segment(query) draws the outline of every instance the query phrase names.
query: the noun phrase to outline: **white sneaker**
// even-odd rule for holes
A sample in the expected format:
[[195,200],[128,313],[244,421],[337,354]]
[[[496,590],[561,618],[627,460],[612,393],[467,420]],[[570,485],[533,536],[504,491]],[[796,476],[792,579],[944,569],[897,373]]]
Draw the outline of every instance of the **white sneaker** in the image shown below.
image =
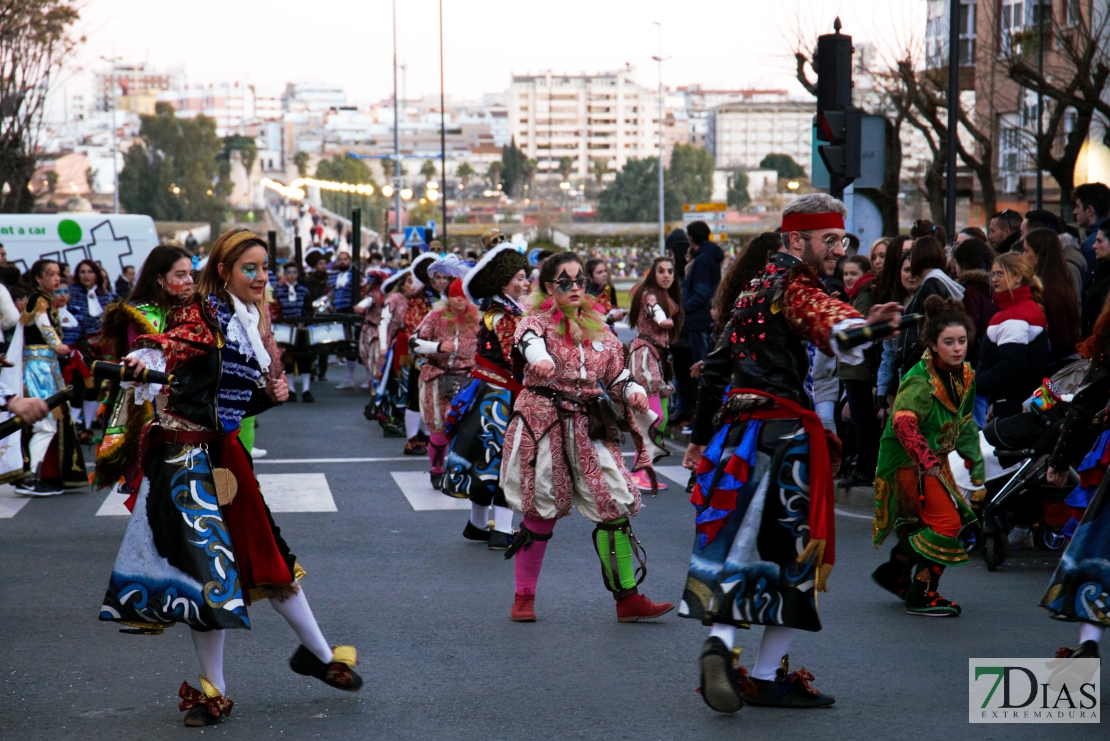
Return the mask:
[[251,453],[252,458],[256,459],[265,458],[269,452],[267,450],[258,448],[252,446]]
[[1008,543],[1011,549],[1019,550],[1020,549],[1025,550],[1033,548],[1033,543],[1031,530],[1027,528],[1014,527],[1008,535]]
[[354,381],[349,379],[336,384],[335,388],[338,390],[347,390],[355,388]]
[[365,390],[370,388],[370,384],[368,380],[367,382],[364,382],[358,387]]

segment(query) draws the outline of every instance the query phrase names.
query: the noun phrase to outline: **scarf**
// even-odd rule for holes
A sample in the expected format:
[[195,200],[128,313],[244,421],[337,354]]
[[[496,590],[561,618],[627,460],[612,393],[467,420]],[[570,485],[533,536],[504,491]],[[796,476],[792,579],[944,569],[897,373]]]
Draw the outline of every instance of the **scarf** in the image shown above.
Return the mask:
[[863,276],[854,284],[852,288],[847,290],[847,294],[850,301],[854,301],[860,292],[866,287],[874,281],[874,276],[870,273]]
[[232,300],[233,316],[229,323],[227,335],[229,340],[237,340],[241,346],[245,339],[257,360],[263,373],[268,372],[271,362],[271,358],[262,341],[259,331],[260,314],[256,306],[252,304],[248,307],[237,297],[229,293]]
[[336,284],[336,288],[340,289],[345,287],[349,284],[350,276],[350,270],[346,271],[341,271],[337,273]]
[[95,287],[88,290],[87,297],[88,315],[91,317],[100,317],[103,313],[103,309],[98,299],[96,289]]
[[604,315],[597,313],[597,305],[586,297],[577,313],[569,314],[562,311],[555,303],[553,297],[546,297],[534,311],[550,313],[551,322],[556,325],[557,334],[565,340],[568,346],[580,345],[584,340],[591,340],[599,339],[610,333]]

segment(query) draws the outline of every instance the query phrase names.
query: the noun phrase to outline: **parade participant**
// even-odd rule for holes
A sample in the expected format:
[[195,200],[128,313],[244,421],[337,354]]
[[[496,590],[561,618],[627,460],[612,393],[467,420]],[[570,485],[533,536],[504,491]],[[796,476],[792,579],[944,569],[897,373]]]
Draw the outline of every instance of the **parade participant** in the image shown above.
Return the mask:
[[[1110,400],[1110,304],[1106,304],[1095,322],[1092,334],[1079,347],[1080,355],[1090,362],[1079,389],[1071,401],[1056,446],[1048,461],[1046,478],[1051,485],[1062,487],[1069,482],[1069,467],[1074,465],[1080,476],[1080,483],[1063,502],[1075,511],[1085,510],[1058,565],[1040,604],[1057,620],[1080,623],[1077,647],[1060,647],[1055,656],[1065,658],[1100,658],[1099,643],[1110,623],[1110,537],[1110,500],[1106,478],[1110,434],[1105,421]],[[1077,460],[1077,451],[1088,451],[1081,461]]]
[[[450,444],[447,455],[442,491],[450,496],[470,498],[471,512],[462,536],[468,540],[488,541],[489,550],[506,550],[513,539],[513,515],[500,484],[500,473],[505,432],[516,396],[521,390],[519,370],[524,365],[515,344],[515,332],[523,312],[519,302],[528,286],[528,260],[499,230],[493,229],[482,236],[488,250],[461,282],[470,299],[479,303],[482,316],[478,334],[473,382],[457,397],[448,430]],[[492,508],[493,529],[488,527]]]
[[878,548],[893,531],[898,542],[891,552],[890,560],[876,569],[871,578],[881,587],[905,600],[907,614],[937,617],[956,617],[962,613],[958,604],[939,595],[936,588],[946,567],[968,564],[969,558],[958,533],[977,519],[957,487],[948,460],[953,449],[970,465],[972,481],[979,486],[985,479],[978,427],[972,416],[975,400],[974,371],[964,359],[973,338],[974,326],[959,300],[933,295],[923,305],[927,318],[918,340],[927,348],[921,359],[901,379],[891,415],[880,442],[875,487],[874,544]]
[[[58,392],[63,386],[58,358],[68,356],[73,349],[62,341],[62,329],[53,294],[60,286],[59,264],[52,260],[37,260],[28,273],[34,286],[20,319],[24,392],[27,397],[44,399]],[[83,455],[79,446],[68,402],[64,402],[52,413],[34,424],[25,454],[31,475],[15,485],[15,492],[27,496],[50,496],[62,493],[65,488],[77,488],[89,485]]]
[[438,303],[435,308],[424,320],[410,341],[410,351],[424,359],[419,378],[422,416],[430,438],[428,451],[433,487],[441,489],[448,440],[445,434],[447,416],[453,399],[468,379],[474,365],[479,317],[478,308],[465,295],[461,280],[456,279],[450,284],[447,301]]
[[[649,406],[656,419],[651,421],[647,415],[638,418],[641,428],[648,432],[653,446],[659,449],[651,452],[653,462],[667,453],[660,433],[667,425],[667,403],[674,390],[672,385],[673,371],[670,354],[670,343],[679,338],[683,317],[681,286],[676,282],[673,258],[667,257],[655,257],[645,280],[632,298],[630,310],[630,322],[639,334],[631,343],[629,363],[633,379],[643,387],[649,398]],[[633,473],[633,479],[641,490],[652,489],[652,480],[645,469]],[[656,480],[657,489],[662,490],[667,487]]]
[[378,269],[369,269],[363,281],[363,297],[353,310],[363,315],[363,323],[359,338],[359,357],[367,372],[367,383],[362,386],[370,389],[379,378],[381,345],[379,335],[379,327],[384,307],[385,297],[380,286],[389,276],[388,272]]
[[[771,254],[766,266],[741,293],[728,324],[702,368],[695,423],[683,466],[695,470],[696,482],[691,499],[696,508],[696,536],[680,615],[714,625],[700,657],[702,698],[713,710],[735,713],[745,703],[784,707],[823,707],[835,701],[809,686],[811,675],[803,669],[791,673],[786,656],[795,630],[820,631],[816,591],[824,591],[834,560],[833,479],[840,447],[834,436],[827,436],[803,386],[809,369],[807,342],[843,362],[862,363],[865,345],[842,353],[836,346],[835,332],[866,322],[851,306],[828,296],[822,282],[844,254],[846,206],[824,193],[802,195],[784,210],[781,239],[785,251]],[[739,687],[744,670],[735,666],[732,651],[736,626],[765,625],[760,649],[746,698]],[[898,321],[900,305],[884,304],[872,308],[867,321]],[[726,387],[731,391],[722,410]]]
[[421,289],[413,276],[410,268],[396,273],[382,283],[382,291],[386,296],[379,326],[379,345],[387,355],[383,371],[376,394],[378,401],[378,420],[383,428],[384,436],[388,438],[404,436],[405,411],[408,399],[408,386],[412,364],[408,351],[409,334],[405,327],[410,301]]
[[[172,245],[159,245],[153,249],[144,262],[127,300],[112,303],[105,309],[101,347],[105,360],[117,361],[127,354],[132,343],[141,335],[161,333],[170,310],[190,299],[193,291],[192,256],[182,248]],[[134,482],[138,473],[138,443],[144,427],[155,415],[154,403],[136,403],[133,388],[116,385],[108,395],[110,411],[103,440],[97,448],[94,486],[98,488],[113,487],[121,481]],[[126,483],[123,490],[130,491],[130,483]],[[163,395],[158,398],[164,404]]]
[[313,312],[310,289],[299,281],[299,268],[292,263],[287,263],[283,269],[284,285],[279,285],[275,290],[278,318],[297,327],[294,331],[294,345],[286,350],[283,362],[293,369],[294,386],[290,388],[288,401],[297,402],[295,383],[299,380],[301,387],[301,399],[306,403],[313,403],[315,400],[310,390],[311,370],[314,358],[309,341],[308,333],[295,322],[304,317],[310,316]]
[[619,622],[657,618],[674,609],[671,603],[656,604],[637,591],[646,574],[645,555],[628,522],[640,510],[641,496],[624,462],[620,446],[622,428],[630,432],[636,446],[636,469],[651,464],[632,411],[647,413],[648,398],[624,367],[622,346],[585,294],[586,274],[578,255],[565,251],[546,260],[539,276],[539,304],[519,322],[515,339],[526,362],[523,385],[506,432],[500,480],[510,507],[525,517],[505,558],[517,555],[512,621],[535,622],[534,599],[545,550],[557,520],[568,515],[572,505],[595,526],[592,539],[601,562],[604,584],[614,595]]
[[608,265],[604,259],[589,259],[585,264],[585,270],[589,281],[586,292],[598,307],[598,312],[605,316],[606,322],[612,324],[624,317],[624,311],[617,306],[617,296],[615,288],[610,279]]
[[[100,620],[118,622],[128,633],[159,634],[178,621],[189,625],[201,670],[199,690],[182,681],[179,693],[186,726],[208,726],[219,722],[233,710],[222,672],[225,630],[250,627],[247,606],[266,597],[302,642],[289,662],[292,670],[344,690],[357,690],[363,682],[353,670],[355,651],[352,647],[332,647],[322,636],[299,580],[305,575],[274,523],[254,476],[250,460],[238,436],[241,419],[283,402],[288,392],[284,375],[270,376],[271,358],[262,341],[267,253],[265,240],[242,228],[226,232],[217,240],[198,287],[197,295],[169,315],[163,333],[139,336],[125,362],[139,371],[147,367],[173,374],[177,379],[164,412],[143,439],[143,477],[100,613]],[[136,398],[149,399],[158,390],[147,385],[136,388]]]
[[[331,296],[328,271],[328,257],[324,252],[314,249],[308,253],[305,259],[309,272],[303,276],[303,283],[307,291],[305,315],[315,313],[321,309],[326,310],[326,301],[321,300]],[[314,366],[316,378],[321,381],[326,380],[328,364],[328,353],[324,352],[310,352],[311,362],[308,367],[310,372]]]
[[[72,287],[67,307],[80,326],[80,334],[75,343],[86,365],[104,357],[100,347],[104,314],[108,305],[116,301],[118,297],[109,289],[110,283],[107,273],[94,260],[84,259],[76,267],[76,282]],[[86,384],[86,392],[82,407],[82,416],[86,430],[91,430],[99,405],[99,383]]]
[[[408,304],[405,312],[403,328],[407,339],[415,334],[420,324],[430,312],[434,304],[442,298],[448,279],[445,275],[431,275],[428,270],[440,260],[438,253],[426,252],[414,259],[411,269],[417,281],[418,290],[408,296]],[[423,362],[422,358],[410,354],[407,347],[399,345],[397,351],[408,362],[409,372],[406,385],[404,424],[407,441],[403,453],[407,455],[426,455],[428,446],[428,432],[425,428],[420,409],[420,394],[417,379]]]
[[[328,279],[334,311],[338,313],[352,313],[354,308],[351,264],[352,260],[349,248],[345,246],[338,252],[334,269],[329,272]],[[349,357],[344,359],[345,369],[345,376],[343,381],[336,385],[336,389],[343,390],[355,388],[354,372],[356,364],[356,358]]]

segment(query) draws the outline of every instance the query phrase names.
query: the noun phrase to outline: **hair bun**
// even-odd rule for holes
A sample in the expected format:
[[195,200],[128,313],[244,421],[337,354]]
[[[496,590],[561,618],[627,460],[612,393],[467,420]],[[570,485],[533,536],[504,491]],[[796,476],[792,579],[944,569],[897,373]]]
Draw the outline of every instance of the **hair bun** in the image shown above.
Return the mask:
[[932,295],[927,297],[923,305],[927,316],[936,316],[943,312],[947,307],[947,301],[942,297],[938,295]]

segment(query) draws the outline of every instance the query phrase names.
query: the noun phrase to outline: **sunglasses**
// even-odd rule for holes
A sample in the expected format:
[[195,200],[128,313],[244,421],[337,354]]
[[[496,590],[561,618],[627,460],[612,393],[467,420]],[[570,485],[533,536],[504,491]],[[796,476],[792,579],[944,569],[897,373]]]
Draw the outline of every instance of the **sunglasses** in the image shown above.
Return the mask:
[[585,290],[588,282],[585,276],[579,276],[578,278],[571,280],[570,278],[555,281],[556,286],[560,292],[565,293],[569,292],[574,287]]

